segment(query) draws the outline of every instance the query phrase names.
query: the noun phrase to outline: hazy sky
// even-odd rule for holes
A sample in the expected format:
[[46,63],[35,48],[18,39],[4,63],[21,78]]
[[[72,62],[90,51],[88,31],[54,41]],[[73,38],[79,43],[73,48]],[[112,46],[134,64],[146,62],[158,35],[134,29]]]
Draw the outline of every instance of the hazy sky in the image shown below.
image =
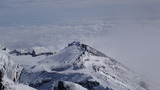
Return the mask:
[[160,0],[0,0],[0,42],[6,45],[12,47],[27,47],[37,45],[42,45],[50,47],[50,46],[54,45],[54,48],[59,49],[74,40],[78,40],[87,43],[110,56],[121,62],[127,66],[137,71],[146,75],[155,81],[160,82],[157,78],[159,78],[160,72],[158,69],[160,68],[160,57],[159,59],[160,49]]
[[17,25],[24,24],[45,24],[52,23],[57,20],[64,19],[69,19],[91,17],[102,17],[109,18],[124,19],[128,18],[126,19],[141,17],[148,18],[148,17],[152,18],[152,16],[157,17],[159,17],[159,12],[160,4],[159,6],[160,1],[158,0],[79,0],[52,0],[1,0],[0,3],[0,25],[12,25],[19,24]]

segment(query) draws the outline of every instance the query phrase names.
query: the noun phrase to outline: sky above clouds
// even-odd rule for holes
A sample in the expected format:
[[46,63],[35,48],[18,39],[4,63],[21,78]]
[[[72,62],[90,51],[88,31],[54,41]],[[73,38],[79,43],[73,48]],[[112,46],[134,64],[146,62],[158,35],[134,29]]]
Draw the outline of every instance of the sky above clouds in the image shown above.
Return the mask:
[[72,19],[94,17],[103,17],[107,18],[124,19],[130,19],[140,17],[144,17],[159,16],[159,9],[158,11],[160,1],[156,0],[107,0],[80,0],[82,1],[76,0],[44,0],[1,0],[0,3],[0,12],[1,10],[0,16],[1,22],[0,20],[0,25],[10,25],[19,24],[17,25],[24,24],[48,24],[52,23],[57,20]]
[[146,75],[155,81],[160,82],[157,78],[159,77],[160,73],[158,70],[160,62],[159,60],[160,46],[159,40],[160,36],[160,0],[0,0],[0,43],[4,44],[12,48],[26,48],[31,47],[36,45],[41,46],[45,46],[54,50],[59,50],[66,46],[66,45],[74,40],[81,41],[90,45],[112,57],[121,62],[127,66],[137,71]]

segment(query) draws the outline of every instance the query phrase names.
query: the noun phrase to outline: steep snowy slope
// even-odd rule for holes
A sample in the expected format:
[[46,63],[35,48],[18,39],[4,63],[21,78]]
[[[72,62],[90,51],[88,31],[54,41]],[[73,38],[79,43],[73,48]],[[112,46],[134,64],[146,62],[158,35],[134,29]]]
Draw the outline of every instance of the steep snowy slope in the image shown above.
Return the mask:
[[0,50],[0,52],[4,52],[3,53],[0,53],[0,90],[22,90],[22,88],[24,88],[23,90],[36,90],[28,86],[21,84],[17,83],[19,82],[19,78],[20,76],[21,70],[20,66],[16,64],[12,61],[11,61],[9,57],[4,54],[3,54],[5,51]]
[[[81,44],[80,42],[73,42],[61,51],[54,55],[46,57],[46,58],[38,62],[37,64],[30,68],[24,68],[21,74],[20,78],[20,82],[41,90],[52,90],[56,87],[58,82],[60,81],[64,83],[67,81],[73,82],[83,86],[84,87],[88,89],[103,90],[105,89],[110,90],[159,90],[160,88],[156,86],[129,69],[118,62],[109,57],[102,53],[85,44]],[[76,89],[79,90],[81,89]]]

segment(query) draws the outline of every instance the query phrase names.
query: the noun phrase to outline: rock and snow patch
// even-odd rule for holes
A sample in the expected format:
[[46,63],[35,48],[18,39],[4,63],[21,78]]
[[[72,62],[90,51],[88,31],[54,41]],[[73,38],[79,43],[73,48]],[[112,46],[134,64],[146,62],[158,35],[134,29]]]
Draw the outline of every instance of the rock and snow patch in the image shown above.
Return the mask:
[[20,84],[17,83],[19,83],[19,79],[21,71],[21,70],[20,66],[16,64],[12,61],[11,61],[9,57],[4,54],[0,53],[0,90],[23,90],[21,89],[26,90],[35,90],[33,89],[32,89],[28,86]]
[[20,67],[13,62],[9,60],[9,57],[1,53],[0,54],[0,72],[1,76],[0,74],[1,78],[0,76],[1,80],[1,89],[4,90],[2,89],[7,89],[9,85],[11,85],[18,82],[18,81],[21,71]]
[[36,46],[32,48],[35,52],[35,54],[39,54],[43,53],[52,52],[50,50],[44,47]]
[[87,90],[87,89],[75,83],[66,81],[60,81],[54,86],[54,90]]
[[7,51],[9,51],[9,49],[5,46],[4,45],[0,45],[0,50]]
[[44,47],[36,46],[37,47],[33,47],[30,49],[16,49],[9,52],[11,54],[18,56],[28,56],[29,55],[33,57],[39,56],[46,55],[46,56],[55,54],[58,52],[53,52],[48,49]]
[[32,71],[45,71],[43,70],[48,71],[63,71],[70,68],[73,64],[77,58],[78,57],[83,53],[81,50],[77,49],[77,46],[72,46],[68,47],[62,50],[58,53],[52,56],[48,57],[43,60],[39,62],[33,67]]
[[8,56],[5,55],[0,53],[0,69],[3,74],[3,76],[15,82],[17,82],[21,72],[20,66],[11,61]]

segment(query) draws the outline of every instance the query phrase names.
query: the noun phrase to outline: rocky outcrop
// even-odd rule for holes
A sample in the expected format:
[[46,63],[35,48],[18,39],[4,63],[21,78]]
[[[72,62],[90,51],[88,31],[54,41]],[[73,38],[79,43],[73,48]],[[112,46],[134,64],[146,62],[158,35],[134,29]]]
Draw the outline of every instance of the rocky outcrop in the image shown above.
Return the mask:
[[4,75],[2,71],[0,71],[0,90],[4,90],[4,86],[2,82],[3,76]]
[[87,52],[95,56],[104,57],[108,57],[106,55],[99,51],[98,51],[95,49],[85,44],[81,44],[80,42],[76,41],[73,42],[69,44],[68,43],[68,47],[73,46],[77,46],[79,50],[80,49],[82,52],[83,50],[83,53]]
[[9,52],[10,54],[14,54],[18,56],[29,55],[33,57],[44,55],[48,56],[51,55],[56,54],[56,52],[44,52],[38,53],[34,50],[15,50],[17,49],[14,50]]
[[58,83],[54,88],[54,90],[86,90],[88,89],[84,88],[81,86],[75,83],[71,82],[63,81],[59,81]]
[[100,83],[96,81],[89,81],[87,80],[83,82],[78,82],[78,84],[82,85],[82,86],[91,90],[93,90],[95,86],[96,87],[100,85]]
[[21,70],[19,66],[20,65],[17,65],[13,62],[10,60],[9,59],[6,55],[0,53],[0,90],[4,90],[6,88],[7,89],[8,88],[10,84],[18,83],[18,81],[20,76]]

